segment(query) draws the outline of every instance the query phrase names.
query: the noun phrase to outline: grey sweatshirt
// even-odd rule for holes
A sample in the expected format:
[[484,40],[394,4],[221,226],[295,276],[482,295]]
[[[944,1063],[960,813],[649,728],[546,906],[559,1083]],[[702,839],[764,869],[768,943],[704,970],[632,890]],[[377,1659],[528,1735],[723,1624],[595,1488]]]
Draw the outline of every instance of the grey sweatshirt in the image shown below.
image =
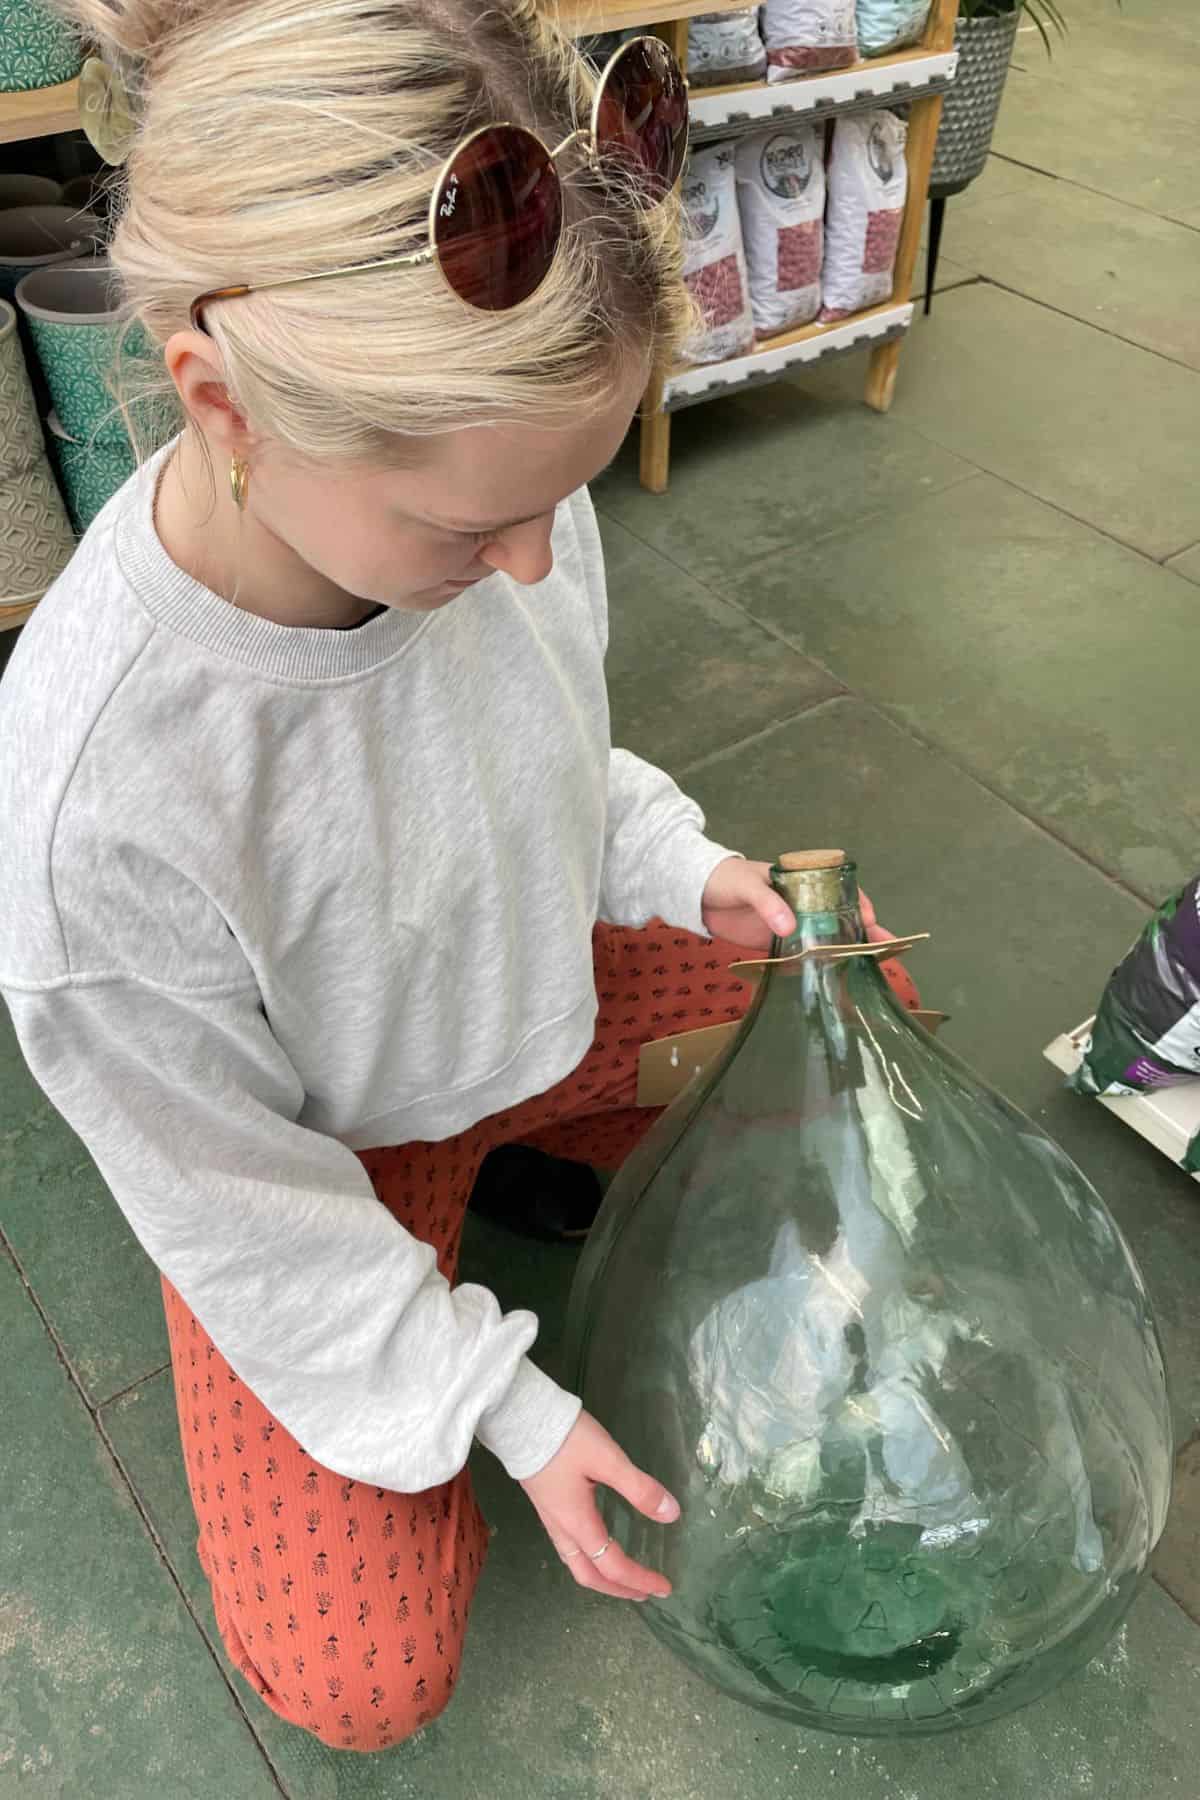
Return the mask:
[[554,527],[554,572],[533,589],[496,574],[433,614],[390,610],[354,631],[286,628],[235,608],[173,565],[152,526],[159,457],[111,502],[27,628],[0,690],[0,983],[31,1071],[86,1145],[138,1237],[244,1380],[318,1461],[371,1484],[418,1492],[455,1474],[477,1436],[517,1479],[538,1472],[563,1443],[580,1405],[527,1359],[537,1319],[501,1310],[485,1288],[444,1282],[433,1254],[379,1204],[354,1150],[454,1135],[563,1079],[589,1049],[596,1011],[590,937],[596,917],[636,927],[654,916],[699,931],[702,888],[725,851],[704,837],[701,812],[663,773],[611,745],[603,666],[608,630],[601,546],[586,491],[561,505]]

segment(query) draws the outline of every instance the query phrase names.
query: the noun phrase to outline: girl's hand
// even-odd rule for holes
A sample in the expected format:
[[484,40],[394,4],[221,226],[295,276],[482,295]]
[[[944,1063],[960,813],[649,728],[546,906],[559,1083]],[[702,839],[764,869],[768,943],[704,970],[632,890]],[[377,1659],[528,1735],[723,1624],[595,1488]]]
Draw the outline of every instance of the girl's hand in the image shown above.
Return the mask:
[[[605,1430],[586,1411],[582,1413],[559,1451],[538,1474],[521,1482],[557,1552],[579,1585],[611,1596],[639,1601],[669,1596],[672,1584],[663,1576],[635,1563],[615,1541],[608,1542],[608,1533],[595,1502],[594,1491],[598,1484],[614,1490],[647,1517],[669,1523],[679,1518],[679,1505],[655,1479],[635,1467]],[[601,1557],[594,1554],[609,1542]]]
[[794,914],[769,883],[771,864],[731,857],[719,863],[710,876],[702,898],[702,915],[706,931],[711,936],[754,949],[769,949],[773,935],[785,937],[795,930]]
[[[770,884],[770,864],[731,857],[717,865],[708,881],[702,899],[702,915],[708,935],[756,949],[769,949],[774,934],[785,938],[795,930],[795,915]],[[869,941],[885,941],[893,935],[878,924],[873,907],[867,895],[860,895],[864,923]]]
[[[787,937],[795,928],[794,914],[770,884],[770,863],[729,858],[716,866],[706,886],[702,901],[702,916],[709,935],[757,950],[769,950],[773,936]],[[919,994],[910,976],[897,959],[882,964],[883,972],[905,1006],[919,1008]],[[894,934],[879,924],[872,904],[866,893],[860,893],[860,903],[867,941],[888,941]]]

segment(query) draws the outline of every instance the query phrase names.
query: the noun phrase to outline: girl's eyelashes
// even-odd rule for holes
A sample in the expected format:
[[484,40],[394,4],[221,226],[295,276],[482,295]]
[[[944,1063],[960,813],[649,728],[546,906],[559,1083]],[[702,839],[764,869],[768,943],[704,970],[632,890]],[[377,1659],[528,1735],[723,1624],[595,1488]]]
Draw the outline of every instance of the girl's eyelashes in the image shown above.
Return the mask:
[[482,545],[495,536],[495,532],[474,532],[459,530],[441,526],[434,526],[433,529],[438,536],[456,544],[466,542],[476,546]]

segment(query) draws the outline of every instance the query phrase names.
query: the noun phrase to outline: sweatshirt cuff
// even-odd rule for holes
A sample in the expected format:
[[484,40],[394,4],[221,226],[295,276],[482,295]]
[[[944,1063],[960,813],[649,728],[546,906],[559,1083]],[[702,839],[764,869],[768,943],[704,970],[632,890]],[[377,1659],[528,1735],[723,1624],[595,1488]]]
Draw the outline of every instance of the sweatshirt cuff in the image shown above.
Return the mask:
[[583,1409],[581,1400],[565,1391],[526,1357],[519,1363],[516,1375],[504,1398],[481,1416],[476,1429],[476,1438],[499,1459],[513,1480],[523,1481],[539,1473],[559,1450]]
[[664,841],[657,849],[658,867],[647,873],[646,888],[652,902],[650,911],[668,924],[703,936],[707,934],[702,915],[702,897],[708,881],[718,864],[731,857],[744,858],[741,853],[720,846],[692,827]]

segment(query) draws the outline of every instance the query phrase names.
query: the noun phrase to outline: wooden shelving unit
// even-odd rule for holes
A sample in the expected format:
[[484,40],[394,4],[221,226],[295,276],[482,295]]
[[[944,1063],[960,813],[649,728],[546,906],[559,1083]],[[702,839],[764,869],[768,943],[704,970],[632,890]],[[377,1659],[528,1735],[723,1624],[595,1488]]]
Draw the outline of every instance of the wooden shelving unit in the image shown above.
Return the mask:
[[78,129],[78,82],[73,80],[59,86],[22,93],[0,93],[0,143],[24,141]]
[[[770,381],[797,364],[861,348],[870,350],[864,399],[880,413],[891,405],[902,339],[912,321],[911,289],[944,90],[953,82],[957,61],[953,40],[959,0],[934,0],[922,44],[890,57],[861,61],[848,69],[772,84],[766,82],[696,90],[691,97],[693,142],[707,143],[794,118],[812,122],[846,113],[904,102],[910,105],[907,147],[908,188],[890,301],[833,324],[808,326],[759,341],[754,351],[722,363],[679,367],[654,383],[646,395],[641,421],[641,481],[650,492],[663,493],[669,483],[670,415],[681,408],[741,387]],[[578,36],[641,25],[655,28],[686,63],[687,19],[700,13],[735,9],[730,0],[673,0],[672,4],[627,0],[560,0],[557,17]]]

